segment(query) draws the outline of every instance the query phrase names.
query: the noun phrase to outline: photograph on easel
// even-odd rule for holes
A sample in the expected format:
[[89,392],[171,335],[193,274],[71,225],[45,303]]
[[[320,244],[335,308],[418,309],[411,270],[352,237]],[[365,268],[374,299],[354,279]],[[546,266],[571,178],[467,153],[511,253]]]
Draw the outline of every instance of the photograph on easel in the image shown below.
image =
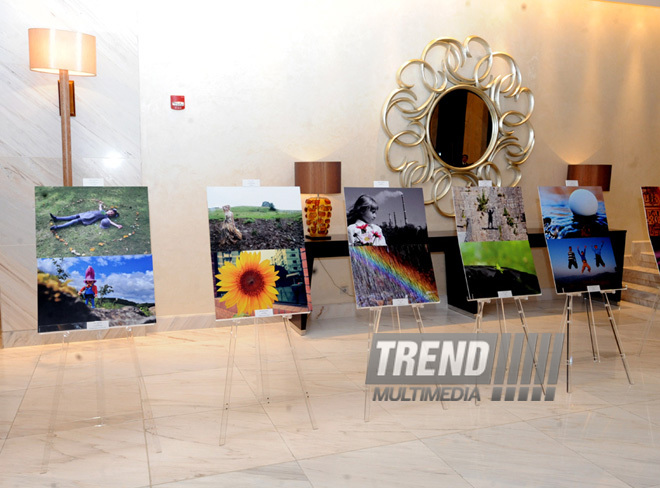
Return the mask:
[[622,268],[617,264],[610,237],[601,187],[539,187],[541,209],[544,226],[544,232],[556,290],[558,294],[590,291],[590,287],[598,286],[602,290],[613,290],[622,288]]
[[421,303],[434,303],[439,301],[431,257],[426,245],[421,244],[394,246],[353,246],[349,248],[351,266],[356,299],[357,308],[363,308]]
[[552,187],[539,187],[539,192],[544,232],[546,239],[557,239],[587,237],[596,237],[609,236],[609,231],[602,189],[599,187],[556,186]]
[[344,191],[347,214],[347,233],[349,246],[394,246],[406,244],[425,244],[428,240],[428,236],[424,200],[422,189],[416,188],[354,188],[346,187]]
[[527,234],[527,229],[521,189],[517,187],[510,188],[492,187],[454,187],[452,191],[456,216],[456,226],[462,262],[470,300],[499,297],[502,292],[510,292],[512,296],[528,296],[541,294],[540,286]]
[[311,312],[310,283],[304,244],[300,190],[296,187],[207,187],[207,196],[215,313],[217,320],[264,315],[287,315]]
[[344,188],[347,220],[347,232],[351,267],[357,308],[363,308],[421,303],[434,303],[439,301],[431,257],[427,244],[428,238],[423,192],[421,188]]
[[147,187],[35,187],[35,220],[36,224],[38,332],[43,333],[73,330],[94,330],[125,326],[148,325],[156,322],[155,300]]
[[656,263],[660,270],[660,187],[642,187],[642,193],[646,218],[648,231],[650,240],[654,254]]
[[207,187],[207,194],[209,229],[212,252],[250,251],[272,249],[298,249],[304,246],[302,208],[299,187],[258,187]]

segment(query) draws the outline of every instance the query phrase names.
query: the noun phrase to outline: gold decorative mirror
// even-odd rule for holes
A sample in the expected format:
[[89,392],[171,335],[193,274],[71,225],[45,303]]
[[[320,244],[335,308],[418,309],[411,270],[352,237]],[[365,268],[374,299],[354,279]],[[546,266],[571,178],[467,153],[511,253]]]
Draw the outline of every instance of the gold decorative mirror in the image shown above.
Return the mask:
[[[443,216],[454,217],[451,199],[451,186],[457,181],[464,185],[476,185],[480,179],[493,181],[496,186],[516,186],[522,177],[521,166],[528,158],[534,146],[534,132],[529,120],[535,104],[531,91],[522,85],[522,77],[519,69],[512,57],[502,52],[493,52],[486,41],[476,36],[470,36],[463,43],[451,38],[435,39],[424,48],[420,59],[409,60],[399,68],[396,77],[398,87],[388,97],[382,111],[382,126],[388,137],[385,152],[386,163],[390,170],[399,173],[402,187],[424,186],[430,193],[430,198],[425,198],[425,203],[433,205]],[[391,162],[398,151],[403,160],[398,165]]]

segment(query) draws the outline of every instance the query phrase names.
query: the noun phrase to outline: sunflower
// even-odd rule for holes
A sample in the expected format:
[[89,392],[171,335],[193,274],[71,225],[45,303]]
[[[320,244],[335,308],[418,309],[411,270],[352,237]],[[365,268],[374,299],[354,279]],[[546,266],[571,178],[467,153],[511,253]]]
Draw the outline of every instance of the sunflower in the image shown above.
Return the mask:
[[278,278],[278,273],[268,259],[261,261],[261,252],[241,252],[235,263],[228,262],[219,268],[218,281],[218,292],[226,292],[220,300],[226,302],[227,309],[237,304],[238,314],[252,314],[253,310],[270,309],[278,294],[274,284]]

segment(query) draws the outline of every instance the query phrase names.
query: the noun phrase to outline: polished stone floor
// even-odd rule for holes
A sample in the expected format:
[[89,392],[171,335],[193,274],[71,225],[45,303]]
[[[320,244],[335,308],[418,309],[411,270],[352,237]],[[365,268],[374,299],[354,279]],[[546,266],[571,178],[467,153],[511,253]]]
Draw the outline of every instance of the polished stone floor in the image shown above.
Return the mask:
[[[364,422],[368,315],[360,313],[356,319],[328,319],[311,322],[306,336],[291,335],[310,396],[317,429],[312,429],[283,324],[243,325],[238,330],[225,444],[219,446],[230,333],[225,322],[219,328],[153,334],[127,339],[20,348],[0,349],[0,488],[122,487],[200,488],[205,487],[367,487],[371,486],[458,487],[660,487],[660,324],[654,325],[640,355],[640,343],[649,319],[649,309],[625,302],[614,312],[635,385],[629,384],[602,306],[596,303],[596,331],[602,361],[593,362],[583,301],[578,301],[571,331],[573,391],[566,394],[565,363],[561,367],[556,400],[543,402],[493,402],[485,394],[480,402],[370,402],[370,421]],[[532,300],[524,303],[530,332],[559,332],[562,324],[562,301]],[[475,321],[439,305],[422,309],[426,332],[471,332]],[[485,332],[497,332],[500,328],[494,303],[486,306]],[[506,304],[506,327],[509,332],[522,331],[514,307]],[[402,328],[407,331],[417,331],[411,310],[402,310]],[[394,331],[389,309],[382,316],[381,331]]]

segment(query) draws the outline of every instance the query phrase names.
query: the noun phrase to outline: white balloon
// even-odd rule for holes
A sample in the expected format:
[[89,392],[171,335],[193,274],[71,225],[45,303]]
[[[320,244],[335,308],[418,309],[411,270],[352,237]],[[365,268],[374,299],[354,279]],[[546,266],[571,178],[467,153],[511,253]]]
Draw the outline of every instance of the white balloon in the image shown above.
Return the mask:
[[586,189],[577,189],[569,196],[568,204],[571,211],[575,214],[581,216],[591,216],[596,214],[598,210],[598,201],[595,195]]

